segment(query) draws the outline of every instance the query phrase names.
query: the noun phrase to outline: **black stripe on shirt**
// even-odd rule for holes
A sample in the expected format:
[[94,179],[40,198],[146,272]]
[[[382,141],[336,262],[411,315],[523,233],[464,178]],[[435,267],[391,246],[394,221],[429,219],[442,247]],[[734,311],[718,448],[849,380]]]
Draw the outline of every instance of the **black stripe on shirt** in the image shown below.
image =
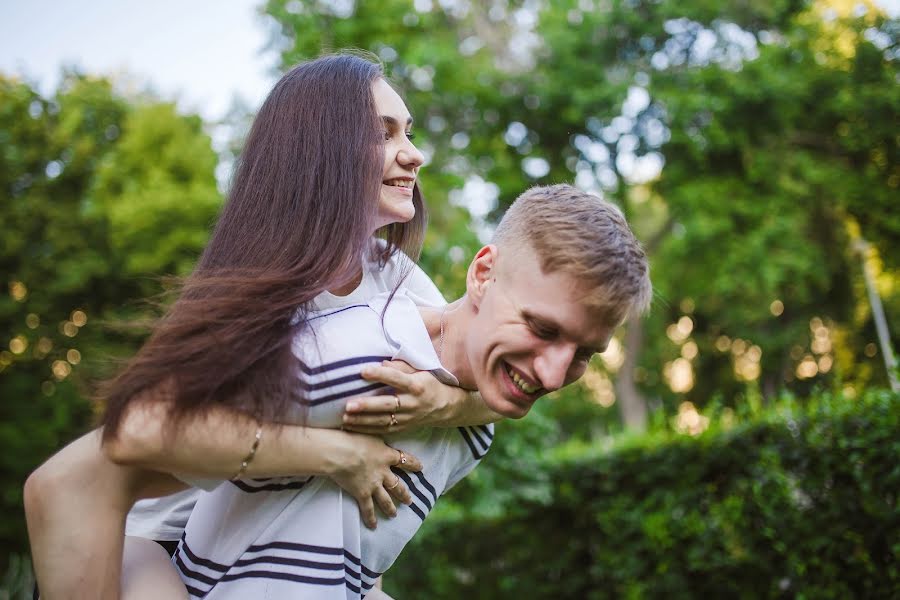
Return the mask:
[[291,558],[280,556],[259,556],[251,558],[241,559],[235,562],[233,567],[241,567],[249,565],[262,563],[267,564],[274,564],[295,566],[323,570],[340,570],[346,566],[342,564],[321,562],[295,558]]
[[[184,535],[175,557],[175,561],[183,577],[208,585],[209,589],[205,593],[185,582],[191,594],[202,597],[210,593],[218,583],[250,578],[273,579],[328,586],[346,584],[348,572],[364,583],[354,570],[343,563],[326,563],[277,555],[260,556],[238,560],[230,567],[198,556],[189,548]],[[281,549],[321,554],[336,557],[343,554],[358,560],[344,549],[285,542],[271,542],[266,544],[250,546],[244,554],[271,549]],[[234,568],[244,567],[252,564],[285,565],[328,571],[345,571],[342,576],[333,578],[302,575],[262,569],[232,573],[227,572]],[[189,567],[183,557],[182,553],[195,564],[222,573],[221,577],[217,579]],[[368,576],[377,578],[378,574],[371,571],[360,565],[362,569]]]
[[485,452],[489,449],[490,443],[490,438],[488,441],[484,441],[479,430],[473,427],[468,427],[468,431],[472,437]]
[[386,360],[391,360],[391,356],[361,356],[346,359],[314,367],[307,366],[303,361],[298,359],[299,366],[305,375],[315,375],[338,369],[343,367],[369,363],[380,363]]
[[343,548],[322,546],[308,544],[278,541],[268,542],[268,543],[249,546],[245,552],[257,552],[270,549],[278,549],[307,552],[314,553],[338,556],[346,552]]
[[322,318],[328,317],[351,309],[360,308],[369,308],[368,304],[359,304],[355,305],[352,305],[338,309],[328,313],[322,314],[317,314],[307,318],[307,322]]
[[415,472],[411,475],[415,476],[430,493],[433,499],[436,501],[438,497],[436,491],[432,485],[427,480],[421,472]]
[[363,395],[369,392],[387,387],[383,383],[377,382],[362,387],[356,388],[350,390],[329,395],[314,399],[309,399],[303,402],[309,406],[316,406],[337,400],[345,398]]
[[[484,457],[487,451],[481,452],[475,445],[468,429],[464,427],[457,427],[458,430],[472,453],[473,457],[477,460],[479,460]],[[479,442],[483,443],[479,438]]]
[[176,560],[181,561],[181,557],[182,553],[186,555],[193,564],[224,573],[228,570],[229,566],[215,562],[211,560],[199,557],[188,546],[185,535],[183,535],[178,550],[176,550]]
[[187,577],[195,581],[209,585],[211,589],[220,579],[204,574],[189,567],[184,560],[182,552],[177,552],[174,560],[180,571],[183,578]]
[[358,373],[332,379],[328,379],[317,383],[309,383],[302,379],[297,380],[299,389],[308,392],[312,392],[352,382],[365,381]]
[[415,485],[410,477],[404,472],[398,469],[392,468],[393,471],[405,482],[416,499],[417,497],[426,508],[424,510],[417,505],[414,498],[412,503],[408,505],[408,508],[414,512],[423,522],[431,509],[432,504],[428,499]]
[[225,575],[220,582],[233,581],[244,579],[256,578],[263,579],[270,579],[329,586],[340,585],[345,584],[345,578],[333,578],[315,577],[290,573],[286,573],[275,571],[250,571],[239,573]]
[[376,579],[384,573],[373,571],[362,564],[360,559],[345,549],[343,550],[345,558],[349,559],[352,563],[360,567],[364,575],[372,579]]
[[[231,480],[230,482],[242,491],[248,493],[266,492],[271,491],[299,490],[313,480],[312,477],[306,480],[296,481],[267,483],[260,485],[250,485],[246,480]],[[271,479],[265,480],[254,479],[253,482],[268,481],[274,481]]]
[[396,467],[392,467],[391,470],[406,483],[411,492],[418,498],[419,498],[429,511],[432,509],[434,500],[436,500],[436,496],[433,492],[433,487],[429,483],[427,487],[432,491],[432,501],[421,491],[413,480],[410,474]]

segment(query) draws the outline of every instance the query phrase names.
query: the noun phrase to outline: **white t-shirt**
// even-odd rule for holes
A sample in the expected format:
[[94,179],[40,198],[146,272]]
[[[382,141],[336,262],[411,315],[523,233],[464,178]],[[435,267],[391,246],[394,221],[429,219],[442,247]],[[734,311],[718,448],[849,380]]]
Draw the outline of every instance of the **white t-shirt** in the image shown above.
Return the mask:
[[[176,541],[181,538],[183,531],[200,491],[196,487],[169,496],[137,502],[127,516],[126,534],[161,541]],[[380,293],[392,291],[411,263],[409,258],[398,252],[382,268],[367,259],[364,262],[363,277],[358,287],[347,296],[337,296],[325,291],[314,299],[314,310],[323,310],[331,308],[339,308],[355,304],[365,303]],[[447,303],[438,289],[425,273],[416,265],[412,264],[412,268],[402,285],[421,306],[442,306]],[[210,481],[185,476],[183,481],[210,490]]]
[[[301,476],[228,481],[199,497],[173,559],[192,597],[213,600],[241,600],[247,598],[314,598],[318,600],[358,600],[369,591],[378,577],[390,567],[423,522],[439,497],[478,465],[493,440],[493,425],[473,427],[431,428],[385,436],[385,442],[419,457],[424,468],[415,474],[393,469],[411,491],[412,505],[399,505],[395,518],[380,518],[374,532],[362,524],[355,499],[326,477]],[[316,427],[339,428],[346,400],[364,393],[378,393],[384,386],[363,380],[359,374],[363,367],[389,359],[403,360],[418,370],[429,370],[445,384],[459,385],[454,376],[442,368],[417,307],[406,291],[400,291],[388,302],[390,294],[386,292],[364,302],[309,313],[309,325],[315,344],[307,338],[295,340],[294,351],[300,362],[299,384],[306,391],[306,406],[286,415],[286,421],[302,421]]]

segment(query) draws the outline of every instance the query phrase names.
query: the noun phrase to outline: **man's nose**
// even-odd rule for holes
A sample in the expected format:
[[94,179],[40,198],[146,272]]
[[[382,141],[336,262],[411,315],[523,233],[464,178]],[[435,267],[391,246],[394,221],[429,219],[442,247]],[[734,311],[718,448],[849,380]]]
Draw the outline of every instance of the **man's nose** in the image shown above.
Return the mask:
[[549,345],[535,358],[534,365],[535,371],[542,387],[549,391],[554,391],[565,386],[566,376],[573,360],[576,349],[574,345],[564,344]]

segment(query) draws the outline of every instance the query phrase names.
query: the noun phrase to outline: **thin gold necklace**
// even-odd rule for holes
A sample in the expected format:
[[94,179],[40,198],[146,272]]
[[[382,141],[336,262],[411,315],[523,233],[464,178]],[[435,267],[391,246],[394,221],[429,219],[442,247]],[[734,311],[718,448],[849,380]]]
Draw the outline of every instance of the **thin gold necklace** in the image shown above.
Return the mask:
[[440,328],[439,339],[438,356],[439,360],[442,360],[442,354],[444,342],[444,318],[446,313],[447,307],[445,306],[441,312],[440,319],[439,318]]

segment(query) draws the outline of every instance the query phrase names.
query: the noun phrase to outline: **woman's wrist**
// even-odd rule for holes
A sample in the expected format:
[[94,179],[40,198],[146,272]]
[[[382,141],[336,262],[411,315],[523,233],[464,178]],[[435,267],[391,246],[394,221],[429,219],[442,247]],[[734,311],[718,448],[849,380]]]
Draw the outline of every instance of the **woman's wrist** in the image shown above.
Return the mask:
[[434,403],[434,407],[430,424],[437,427],[450,427],[460,425],[460,419],[464,419],[465,415],[470,412],[472,403],[471,392],[458,387],[440,384],[440,392]]
[[300,435],[305,438],[296,451],[304,451],[308,454],[313,447],[317,457],[309,464],[309,474],[323,476],[331,478],[358,467],[361,462],[359,448],[353,439],[354,435],[340,430],[300,428]]
[[442,427],[473,426],[491,423],[501,420],[502,416],[495,413],[486,406],[479,392],[464,390],[460,388],[449,388],[457,391],[452,396],[445,409],[441,419],[435,426]]

